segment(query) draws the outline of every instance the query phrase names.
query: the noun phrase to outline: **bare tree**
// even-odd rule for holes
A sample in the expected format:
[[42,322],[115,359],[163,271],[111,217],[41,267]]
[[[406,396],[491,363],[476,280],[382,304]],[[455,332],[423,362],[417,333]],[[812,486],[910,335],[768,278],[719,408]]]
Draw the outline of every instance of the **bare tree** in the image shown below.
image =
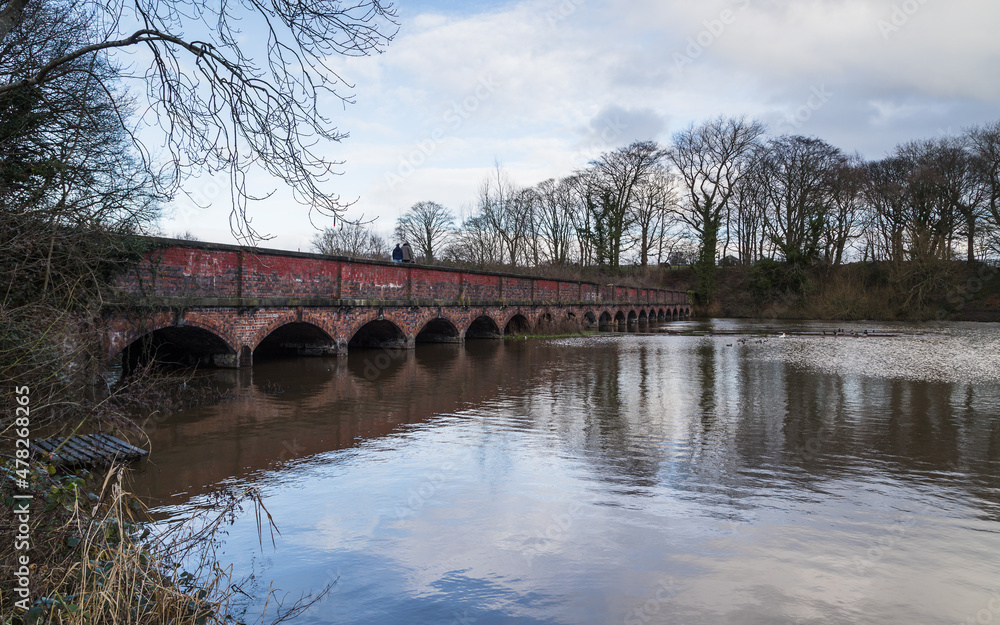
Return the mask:
[[[24,96],[37,88],[73,75],[90,80],[92,90],[114,93],[113,76],[87,70],[93,60],[104,64],[113,50],[142,49],[150,62],[144,73],[115,72],[118,76],[134,78],[145,86],[152,116],[164,133],[170,162],[159,168],[133,129],[126,110],[118,111],[117,122],[143,154],[144,168],[159,173],[158,190],[172,196],[191,172],[227,171],[233,188],[233,233],[252,241],[262,236],[248,224],[247,202],[264,196],[248,184],[248,175],[263,170],[292,189],[297,200],[322,214],[341,214],[347,205],[324,187],[341,163],[331,162],[316,149],[347,136],[332,125],[322,112],[328,95],[340,103],[351,99],[335,90],[342,82],[333,63],[336,57],[379,53],[395,33],[395,10],[391,4],[378,0],[359,0],[348,4],[333,0],[271,0],[267,2],[192,3],[171,0],[0,0],[0,50],[17,41],[31,41],[38,50],[0,85],[0,96]],[[59,47],[44,47],[44,37],[34,26],[39,9],[57,7],[75,15],[82,26],[77,42]],[[249,23],[259,24],[263,37],[246,37],[242,29]],[[255,61],[248,49],[262,43],[268,58]]]
[[820,256],[820,245],[827,228],[827,221],[831,207],[832,174],[835,168],[847,161],[840,150],[819,139],[800,136],[783,136],[768,141],[766,154],[761,161],[764,192],[767,199],[766,225],[779,253],[789,263],[810,264]]
[[599,194],[593,171],[585,170],[568,177],[564,181],[571,192],[569,197],[572,207],[569,214],[578,248],[578,257],[581,265],[602,264],[605,254],[606,244],[602,235],[601,216],[597,198]]
[[651,257],[655,257],[657,263],[661,260],[664,240],[666,236],[676,202],[675,176],[659,165],[648,172],[639,185],[631,208],[633,228],[633,237],[638,250],[638,263],[643,266],[649,265]]
[[[29,89],[0,93],[0,267],[7,282],[4,306],[43,302],[63,308],[85,308],[92,299],[98,299],[108,264],[114,264],[117,254],[128,249],[130,243],[120,240],[123,235],[148,232],[158,215],[162,197],[154,192],[155,180],[138,161],[117,115],[131,112],[132,101],[117,80],[114,69],[104,59],[96,58],[68,64],[65,74]],[[10,32],[0,47],[0,74],[16,76],[37,57],[74,47],[87,26],[82,17],[52,1],[23,8],[20,27]],[[95,88],[103,81],[104,89]]]
[[865,179],[864,198],[867,208],[866,230],[867,248],[864,259],[879,260],[904,259],[904,236],[906,220],[906,196],[904,183],[912,168],[912,163],[900,156],[889,156],[885,158],[865,164]]
[[445,251],[445,257],[454,262],[483,267],[500,263],[503,252],[502,243],[497,235],[480,215],[474,215],[465,219],[448,246]]
[[[132,100],[118,80],[116,69],[104,58],[94,57],[66,63],[65,71],[42,84],[0,93],[0,350],[0,378],[31,387],[33,402],[42,407],[35,422],[38,426],[103,418],[90,402],[92,386],[102,354],[95,325],[113,278],[135,261],[143,243],[131,235],[150,233],[164,198],[155,192],[153,175],[141,165],[119,118],[132,112]],[[79,46],[89,27],[86,17],[58,2],[37,0],[18,8],[18,23],[14,25],[8,4],[0,3],[0,76],[15,81],[28,74],[40,59]],[[0,389],[0,400],[7,401],[13,395],[14,383]],[[14,422],[8,418],[0,429]]]
[[858,231],[863,218],[863,193],[865,178],[862,159],[858,154],[834,165],[830,180],[830,205],[824,237],[825,259],[836,267],[844,261],[847,246],[862,234]]
[[529,216],[524,210],[531,207],[520,196],[521,191],[514,183],[498,161],[492,173],[482,182],[477,203],[477,217],[481,220],[477,222],[501,242],[499,262],[514,265],[522,258],[529,230]]
[[396,220],[395,236],[398,240],[411,242],[417,247],[417,251],[426,263],[433,263],[438,255],[442,252],[453,232],[455,219],[453,214],[443,206],[434,202],[425,201],[415,204]]
[[669,159],[680,174],[685,193],[677,215],[697,234],[701,250],[697,266],[699,273],[699,295],[706,300],[711,299],[715,277],[715,259],[721,231],[730,208],[730,200],[743,173],[748,160],[764,131],[764,127],[760,122],[748,121],[744,117],[732,118],[718,117],[697,127],[693,126],[675,135],[673,146],[669,153]]
[[984,191],[967,152],[961,142],[953,137],[931,140],[913,141],[897,146],[895,154],[908,167],[898,183],[902,194],[906,256],[910,259],[932,258],[950,260],[955,252],[955,241],[964,227],[967,237],[969,261],[974,262],[975,229],[984,205]]
[[990,218],[988,229],[993,230],[993,236],[989,238],[994,252],[1000,254],[1000,238],[996,233],[1000,232],[1000,121],[971,129],[967,133],[971,151],[974,157],[974,164],[977,177],[983,192],[983,203]]
[[313,237],[312,246],[315,251],[322,254],[346,256],[356,258],[385,259],[389,256],[388,246],[383,238],[364,224],[346,221],[338,227],[327,228]]
[[762,163],[767,150],[760,146],[749,155],[744,175],[740,177],[734,187],[734,192],[730,200],[731,210],[730,231],[736,242],[738,258],[742,264],[748,265],[764,258],[773,258],[774,245],[768,240],[766,226],[766,214],[767,206],[766,187]]
[[633,210],[640,188],[661,162],[666,153],[659,145],[651,141],[643,141],[602,154],[599,158],[591,163],[599,190],[603,225],[607,233],[608,264],[612,267],[620,266],[622,252],[626,250],[628,243],[627,233],[632,226],[634,214]]
[[572,214],[574,203],[572,184],[567,180],[557,181],[549,178],[535,186],[538,199],[538,212],[539,236],[544,246],[546,260],[552,264],[561,265],[568,261],[573,230]]

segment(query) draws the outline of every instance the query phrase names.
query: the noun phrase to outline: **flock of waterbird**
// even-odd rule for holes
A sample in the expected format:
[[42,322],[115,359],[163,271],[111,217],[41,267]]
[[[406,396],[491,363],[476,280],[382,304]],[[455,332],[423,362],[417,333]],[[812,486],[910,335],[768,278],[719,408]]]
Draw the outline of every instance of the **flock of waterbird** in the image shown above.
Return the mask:
[[[876,336],[875,333],[867,329],[861,331],[838,328],[830,332],[823,330],[821,334],[813,333],[801,333],[796,336],[816,336],[831,337],[835,338],[840,337],[845,337],[862,338],[872,336]],[[736,343],[740,345],[755,344],[763,344],[767,342],[772,338],[784,339],[790,336],[782,331],[779,335],[773,335],[766,333],[760,337],[746,337],[738,339]],[[729,343],[726,347],[731,347],[735,344]]]

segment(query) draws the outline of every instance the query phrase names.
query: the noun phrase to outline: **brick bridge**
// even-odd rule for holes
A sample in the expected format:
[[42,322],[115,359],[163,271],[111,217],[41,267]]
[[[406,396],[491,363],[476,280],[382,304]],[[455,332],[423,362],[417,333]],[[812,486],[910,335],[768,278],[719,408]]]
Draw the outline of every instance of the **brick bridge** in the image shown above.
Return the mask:
[[344,353],[350,348],[411,348],[419,342],[461,342],[467,339],[494,338],[555,326],[567,320],[606,330],[622,329],[690,317],[691,309],[685,292],[522,276],[510,274],[353,259],[341,257],[165,239],[151,239],[153,249],[127,274],[118,279],[116,300],[105,308],[103,346],[109,363],[120,355],[126,371],[155,350],[158,358],[228,367],[250,366],[255,354],[327,355]]

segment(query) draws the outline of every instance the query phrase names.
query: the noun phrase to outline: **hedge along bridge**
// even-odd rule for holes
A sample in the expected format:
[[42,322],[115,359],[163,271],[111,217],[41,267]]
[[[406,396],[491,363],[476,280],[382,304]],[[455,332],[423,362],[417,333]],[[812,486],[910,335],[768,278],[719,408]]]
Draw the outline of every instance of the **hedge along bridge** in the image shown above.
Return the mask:
[[109,363],[120,355],[126,372],[153,353],[161,360],[226,367],[251,366],[254,354],[342,355],[351,348],[411,348],[422,342],[455,342],[529,332],[544,324],[575,318],[585,326],[609,330],[690,317],[691,311],[686,292],[521,276],[511,274],[354,259],[342,257],[166,239],[150,239],[152,249],[126,274],[118,279],[116,300],[105,308],[104,350]]

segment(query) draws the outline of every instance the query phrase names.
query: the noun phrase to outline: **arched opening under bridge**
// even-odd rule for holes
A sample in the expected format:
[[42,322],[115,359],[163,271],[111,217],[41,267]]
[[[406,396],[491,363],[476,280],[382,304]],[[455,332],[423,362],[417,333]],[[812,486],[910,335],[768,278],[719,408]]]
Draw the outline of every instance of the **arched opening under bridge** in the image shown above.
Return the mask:
[[197,327],[188,325],[165,327],[148,333],[138,338],[124,348],[120,355],[123,376],[127,376],[140,367],[152,364],[177,367],[215,367],[232,368],[237,366],[236,353],[222,338],[210,331]]
[[514,336],[528,334],[531,328],[531,324],[525,316],[518,314],[516,314],[509,320],[504,329],[504,336]]
[[601,315],[599,321],[599,329],[602,331],[614,331],[615,322],[613,317],[608,311],[604,311]]
[[461,337],[459,331],[452,322],[444,318],[439,317],[431,320],[425,324],[415,338],[415,343],[457,343],[461,341]]
[[364,325],[356,331],[348,343],[348,349],[403,349],[407,347],[406,337],[402,330],[394,323],[384,320],[374,320]]
[[470,325],[466,332],[465,336],[466,340],[473,339],[497,339],[502,338],[502,334],[496,322],[489,316],[484,315],[475,319]]
[[254,359],[265,359],[296,356],[318,356],[335,355],[337,351],[336,341],[320,328],[310,323],[294,322],[282,326],[273,331],[258,344],[254,351]]

